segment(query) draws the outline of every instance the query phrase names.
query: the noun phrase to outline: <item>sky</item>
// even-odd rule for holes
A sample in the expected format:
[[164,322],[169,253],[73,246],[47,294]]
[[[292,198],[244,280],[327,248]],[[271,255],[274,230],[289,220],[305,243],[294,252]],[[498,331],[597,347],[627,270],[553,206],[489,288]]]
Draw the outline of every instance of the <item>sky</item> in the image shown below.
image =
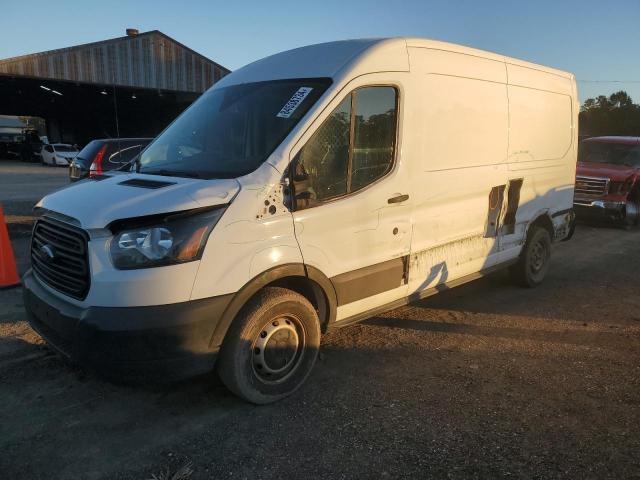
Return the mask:
[[58,0],[22,2],[3,0],[0,10],[0,58],[4,58],[123,36],[126,28],[138,28],[141,32],[157,29],[231,70],[273,53],[309,44],[349,38],[404,36],[424,37],[466,45],[569,71],[577,76],[580,100],[602,94],[607,95],[619,90],[626,90],[636,103],[640,103],[640,0],[432,0],[390,0],[250,1],[186,0],[174,1]]

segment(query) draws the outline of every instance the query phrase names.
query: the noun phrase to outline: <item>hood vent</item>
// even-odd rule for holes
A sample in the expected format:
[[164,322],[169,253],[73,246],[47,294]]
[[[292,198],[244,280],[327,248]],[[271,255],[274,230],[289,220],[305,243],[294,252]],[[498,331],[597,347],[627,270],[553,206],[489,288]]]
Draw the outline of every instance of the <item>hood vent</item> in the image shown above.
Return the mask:
[[134,178],[119,183],[118,185],[130,186],[135,187],[150,189],[157,189],[166,187],[172,185],[176,185],[176,182],[161,181],[142,179],[138,178]]

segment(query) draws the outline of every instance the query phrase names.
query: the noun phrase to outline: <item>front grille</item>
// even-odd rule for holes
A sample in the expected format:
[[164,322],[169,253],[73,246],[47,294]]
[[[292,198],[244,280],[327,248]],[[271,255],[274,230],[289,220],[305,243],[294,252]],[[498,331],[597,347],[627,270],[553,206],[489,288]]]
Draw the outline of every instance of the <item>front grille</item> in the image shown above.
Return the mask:
[[574,198],[574,205],[586,206],[588,207],[592,205],[592,201],[579,198]]
[[598,196],[607,194],[609,185],[609,178],[578,176],[577,175],[575,184],[575,194],[579,195]]
[[87,235],[83,230],[50,218],[44,217],[35,224],[33,232],[31,247],[31,260],[33,269],[40,280],[54,289],[71,297],[81,300],[85,298],[88,292],[90,284],[87,250]]

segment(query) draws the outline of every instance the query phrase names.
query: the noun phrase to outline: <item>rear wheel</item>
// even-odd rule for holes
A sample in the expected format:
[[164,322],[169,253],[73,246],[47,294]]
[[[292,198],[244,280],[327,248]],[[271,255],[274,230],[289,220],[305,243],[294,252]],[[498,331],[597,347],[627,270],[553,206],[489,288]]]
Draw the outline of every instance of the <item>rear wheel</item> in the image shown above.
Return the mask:
[[256,404],[264,404],[274,402],[291,394],[302,385],[310,373],[315,362],[320,344],[320,326],[316,310],[305,297],[287,289],[276,287],[268,287],[259,292],[241,311],[226,335],[217,364],[218,375],[229,389],[241,398]]
[[517,263],[510,267],[510,274],[514,282],[521,286],[532,288],[538,286],[543,280],[549,268],[551,253],[551,237],[549,233],[544,227],[532,226],[528,235],[520,257]]

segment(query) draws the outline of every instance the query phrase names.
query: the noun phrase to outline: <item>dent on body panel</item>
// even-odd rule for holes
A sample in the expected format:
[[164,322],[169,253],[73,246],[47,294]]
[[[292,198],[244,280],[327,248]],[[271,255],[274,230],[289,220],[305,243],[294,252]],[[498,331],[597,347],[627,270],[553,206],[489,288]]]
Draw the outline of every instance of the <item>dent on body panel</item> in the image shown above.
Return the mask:
[[[288,223],[292,222],[288,208],[284,205],[282,185],[270,183],[259,187],[245,187],[242,198],[237,202],[243,204],[239,210],[249,209],[248,215],[243,215],[244,218],[232,221],[223,227],[227,244],[253,244],[266,242],[271,237],[278,236],[277,232],[281,230],[283,218]],[[238,218],[237,214],[232,217]]]
[[524,177],[519,178],[513,178],[508,181],[506,187],[506,192],[499,221],[499,246],[500,250],[507,250],[523,245],[527,226],[527,222],[522,215],[521,200],[521,193],[524,182]]
[[290,214],[290,211],[286,205],[285,198],[285,186],[281,184],[272,184],[270,185],[266,185],[262,188],[256,190],[256,196],[259,205],[255,215],[256,220],[267,220],[279,214]]
[[261,230],[263,237],[254,241],[256,249],[252,255],[250,266],[250,278],[272,267],[286,263],[296,263],[301,262],[301,254],[294,233],[292,217],[286,201],[287,187],[281,183],[272,183],[249,191],[255,198],[257,207],[252,215],[254,218],[248,222]]
[[575,215],[573,211],[569,211],[560,215],[557,215],[552,218],[552,223],[554,231],[553,240],[558,241],[568,239],[572,234],[572,230],[574,226]]
[[284,201],[283,185],[272,180],[262,183],[260,181],[246,182],[241,191],[230,205],[225,216],[227,223],[222,222],[214,229],[206,249],[194,294],[195,298],[201,298],[238,291],[254,276],[271,267],[286,263],[301,263],[302,259],[294,234],[292,216]]
[[454,241],[412,254],[410,258],[409,273],[412,282],[422,281],[414,290],[421,290],[443,284],[447,282],[451,271],[469,262],[483,258],[487,258],[498,250],[498,244],[495,238],[487,238],[481,234]]
[[291,263],[301,263],[300,252],[298,246],[283,244],[279,244],[270,246],[254,254],[251,260],[249,271],[250,273],[249,278],[253,278],[263,272],[276,266]]

